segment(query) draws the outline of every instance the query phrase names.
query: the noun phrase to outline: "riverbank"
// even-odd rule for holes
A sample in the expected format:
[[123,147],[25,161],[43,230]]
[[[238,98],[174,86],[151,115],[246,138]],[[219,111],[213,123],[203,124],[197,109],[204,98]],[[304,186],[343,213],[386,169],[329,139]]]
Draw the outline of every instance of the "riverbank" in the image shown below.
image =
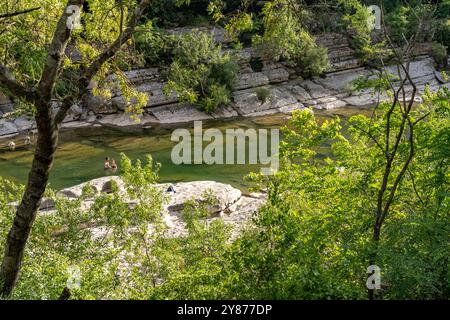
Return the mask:
[[[209,114],[200,111],[194,106],[180,103],[175,94],[168,96],[162,92],[166,84],[159,69],[153,68],[136,70],[125,72],[128,82],[139,91],[148,95],[148,103],[143,114],[138,116],[138,122],[125,112],[127,105],[120,91],[114,91],[111,99],[105,100],[91,95],[86,105],[73,105],[62,125],[63,129],[109,127],[130,130],[154,129],[172,127],[198,120],[208,121],[256,117],[278,114],[289,114],[298,109],[309,108],[316,110],[332,109],[348,106],[360,108],[374,105],[378,98],[367,91],[355,93],[351,90],[351,82],[361,76],[371,77],[374,71],[361,66],[349,44],[347,38],[338,34],[324,34],[317,37],[318,42],[327,47],[331,66],[330,72],[321,77],[310,80],[301,80],[293,70],[282,63],[266,60],[250,47],[238,52],[240,69],[232,99],[232,103]],[[434,89],[444,86],[450,87],[449,79],[444,79],[434,66],[434,60],[429,55],[431,45],[424,43],[417,48],[415,60],[410,63],[410,73],[418,88],[422,93],[427,85]],[[15,119],[0,119],[0,138],[12,138],[35,128],[33,120],[25,115]],[[13,109],[13,103],[4,96],[0,96],[0,117]],[[225,45],[223,30],[215,28],[211,31],[217,40]],[[387,66],[386,70],[393,74],[397,74],[396,66]],[[266,97],[261,101],[261,89]],[[55,112],[59,108],[55,102]],[[413,89],[407,86],[407,91]],[[380,99],[387,99],[386,95]]]

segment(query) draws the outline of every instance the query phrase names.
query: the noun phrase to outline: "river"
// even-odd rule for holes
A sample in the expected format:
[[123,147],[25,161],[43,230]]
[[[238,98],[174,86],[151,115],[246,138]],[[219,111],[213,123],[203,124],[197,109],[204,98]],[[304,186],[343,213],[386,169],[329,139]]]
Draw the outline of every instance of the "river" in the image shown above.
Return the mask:
[[[176,142],[171,142],[171,135],[174,128],[142,129],[125,132],[121,130],[102,127],[89,127],[91,128],[67,129],[61,131],[59,144],[54,165],[50,178],[50,187],[56,190],[74,185],[109,174],[103,168],[103,162],[106,156],[119,161],[121,151],[132,159],[145,159],[146,154],[151,154],[154,160],[163,164],[159,173],[160,182],[174,182],[204,180],[212,180],[230,184],[245,191],[248,186],[243,177],[251,172],[259,172],[261,165],[175,165],[171,160],[171,151]],[[8,141],[0,140],[0,176],[18,183],[25,183],[30,167],[32,159],[33,146],[27,147],[22,146],[11,152],[6,146]],[[273,115],[256,118],[242,118],[225,121],[209,121],[203,123],[203,129],[212,128],[217,128],[224,132],[228,128],[240,128],[244,129],[253,128],[279,128],[287,122],[287,115]],[[321,120],[328,119],[339,115],[344,123],[349,116],[360,113],[369,113],[368,109],[349,108],[321,111],[315,111],[316,117]],[[13,140],[19,141],[24,137],[18,137]],[[191,125],[184,125],[188,129],[194,127]],[[119,171],[113,174],[120,174],[120,166]]]

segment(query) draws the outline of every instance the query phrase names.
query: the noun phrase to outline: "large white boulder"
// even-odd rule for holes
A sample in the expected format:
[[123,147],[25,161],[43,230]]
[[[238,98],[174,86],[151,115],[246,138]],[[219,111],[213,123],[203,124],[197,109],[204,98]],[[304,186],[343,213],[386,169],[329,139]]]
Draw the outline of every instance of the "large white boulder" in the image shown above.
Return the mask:
[[[215,204],[207,209],[212,213],[217,213],[225,210],[238,201],[242,195],[241,191],[229,185],[213,181],[193,181],[195,182],[178,183],[174,185],[176,193],[170,193],[169,201],[167,207],[169,214],[177,214],[184,209],[186,202],[193,200],[199,202],[205,201],[205,195],[209,192],[213,195]],[[166,189],[170,185],[160,185]]]
[[112,192],[112,187],[113,181],[116,183],[120,190],[124,190],[124,183],[120,177],[116,176],[108,176],[89,181],[75,186],[63,189],[58,192],[57,195],[66,197],[71,198],[77,198],[81,197],[83,189],[88,185],[90,185],[96,193],[105,192],[103,193],[108,193]]

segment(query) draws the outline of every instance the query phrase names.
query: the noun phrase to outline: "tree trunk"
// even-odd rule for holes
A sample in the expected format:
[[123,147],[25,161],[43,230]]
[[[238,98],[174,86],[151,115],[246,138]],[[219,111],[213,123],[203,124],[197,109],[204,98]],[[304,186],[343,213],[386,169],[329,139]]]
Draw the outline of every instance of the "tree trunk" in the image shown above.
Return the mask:
[[52,166],[57,144],[58,131],[52,120],[51,113],[51,107],[48,105],[41,114],[36,116],[36,122],[38,129],[38,135],[36,148],[34,153],[34,157],[26,188],[20,205],[15,216],[14,221],[7,238],[4,257],[0,271],[0,281],[3,285],[0,292],[0,295],[5,296],[10,295],[14,287],[18,277],[18,273],[22,262],[24,250],[27,241],[40,204],[41,200],[46,188],[50,171]]
[[[73,15],[72,10],[67,10],[71,5],[79,8],[84,4],[84,0],[68,0],[66,8],[57,25],[52,42],[48,51],[48,57],[39,83],[36,89],[28,90],[16,81],[12,73],[5,67],[0,64],[0,82],[4,85],[17,97],[25,98],[29,102],[36,105],[37,110],[36,123],[38,131],[38,138],[31,170],[28,178],[28,182],[21,202],[8,235],[3,259],[0,271],[0,296],[9,296],[14,288],[22,262],[24,250],[43,195],[46,188],[57,145],[58,135],[58,126],[63,120],[71,104],[67,102],[62,104],[57,114],[53,118],[51,104],[53,87],[61,69],[62,59],[71,35],[71,30],[67,24],[69,17]],[[125,29],[108,49],[101,53],[84,72],[80,88],[87,88],[88,84],[105,62],[114,56],[117,52],[131,37],[145,9],[149,5],[151,0],[141,0],[131,15]],[[87,92],[77,93],[83,95]]]
[[[372,239],[373,245],[374,247],[372,253],[370,254],[369,265],[376,265],[378,249],[379,239],[380,241],[381,228],[381,224],[378,219],[374,225],[374,229]],[[373,289],[368,289],[368,299],[370,300],[374,300],[375,296],[375,290]]]

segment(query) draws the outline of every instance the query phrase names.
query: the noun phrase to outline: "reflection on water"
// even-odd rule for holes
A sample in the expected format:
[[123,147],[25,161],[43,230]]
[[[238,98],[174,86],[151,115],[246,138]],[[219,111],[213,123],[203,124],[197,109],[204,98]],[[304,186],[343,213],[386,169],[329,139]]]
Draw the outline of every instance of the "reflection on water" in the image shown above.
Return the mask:
[[[259,172],[260,165],[174,165],[171,160],[171,150],[175,143],[170,140],[173,129],[135,130],[131,133],[105,128],[84,128],[67,131],[62,131],[54,165],[50,178],[50,184],[53,189],[59,189],[80,183],[109,174],[103,170],[103,162],[106,156],[119,160],[121,151],[132,159],[144,159],[147,154],[151,154],[156,161],[161,163],[160,182],[173,182],[203,180],[213,180],[229,184],[242,189],[246,189],[246,183],[242,178],[250,172]],[[25,183],[31,165],[33,146],[29,147],[18,145],[15,151],[11,151],[6,148],[7,141],[0,141],[0,176],[21,183]],[[286,116],[279,115],[250,119],[242,119],[227,121],[213,121],[203,123],[203,129],[214,127],[224,132],[226,128],[267,128],[267,129],[280,127],[286,123]],[[344,108],[336,110],[316,112],[318,118],[323,119],[338,115],[345,119],[352,114],[369,112],[367,109]],[[185,127],[191,129],[193,125]]]

